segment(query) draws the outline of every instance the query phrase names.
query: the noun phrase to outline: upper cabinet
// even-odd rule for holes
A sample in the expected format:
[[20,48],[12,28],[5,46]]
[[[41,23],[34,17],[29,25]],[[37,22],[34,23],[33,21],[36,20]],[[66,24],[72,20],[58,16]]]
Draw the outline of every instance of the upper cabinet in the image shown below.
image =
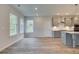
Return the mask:
[[54,16],[52,20],[53,20],[53,26],[73,26],[75,24],[79,24],[79,17],[77,16]]
[[74,19],[73,23],[74,21],[74,24],[79,24],[79,17],[77,16],[75,16]]
[[58,26],[59,19],[57,18],[59,17],[53,17],[53,24],[54,26]]
[[72,26],[73,24],[72,25],[73,22],[71,17],[65,17],[65,26]]

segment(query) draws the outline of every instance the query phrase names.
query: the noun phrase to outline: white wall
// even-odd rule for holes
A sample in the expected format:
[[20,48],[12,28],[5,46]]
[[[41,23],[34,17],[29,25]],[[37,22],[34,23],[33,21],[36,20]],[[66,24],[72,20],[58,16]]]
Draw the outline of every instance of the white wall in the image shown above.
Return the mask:
[[[0,51],[14,42],[19,39],[20,39],[21,35],[20,37],[19,28],[19,18],[24,16],[16,9],[9,5],[0,5]],[[9,23],[10,20],[9,13],[12,13],[18,16],[18,25],[17,23],[18,27],[18,34],[12,37],[10,37],[9,32],[10,32],[9,28],[10,22]]]
[[[50,30],[52,27],[52,18],[48,16],[44,16],[36,17],[29,16],[28,18],[27,16],[25,20],[34,20],[34,33],[25,33],[25,37],[52,37],[52,31]],[[26,29],[25,28],[25,30],[26,30]]]
[[36,17],[35,21],[34,19],[34,23],[35,27],[34,25],[35,32],[35,36],[38,37],[51,37],[52,35],[52,33],[50,29],[52,28],[52,21],[51,17],[48,17],[45,16],[41,17]]

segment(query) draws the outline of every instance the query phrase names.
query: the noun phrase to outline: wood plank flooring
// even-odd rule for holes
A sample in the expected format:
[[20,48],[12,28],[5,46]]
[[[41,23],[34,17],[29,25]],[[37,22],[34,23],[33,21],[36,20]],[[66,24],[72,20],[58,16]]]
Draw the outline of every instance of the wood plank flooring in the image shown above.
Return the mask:
[[61,39],[59,38],[26,38],[24,39],[23,39],[15,44],[11,46],[4,50],[5,51],[0,52],[2,54],[78,54],[79,52],[79,48],[70,48],[62,44]]

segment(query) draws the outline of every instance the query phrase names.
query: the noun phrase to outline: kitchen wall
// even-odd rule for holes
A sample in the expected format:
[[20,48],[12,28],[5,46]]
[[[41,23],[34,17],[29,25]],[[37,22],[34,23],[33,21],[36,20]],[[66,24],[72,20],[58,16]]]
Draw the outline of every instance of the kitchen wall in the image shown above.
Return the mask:
[[[19,33],[19,19],[22,18],[23,18],[23,14],[21,13],[16,9],[12,6],[10,5],[5,5],[7,4],[3,5],[0,4],[0,51],[1,51],[15,42],[21,38],[23,38],[23,35]],[[11,36],[10,38],[10,33],[9,35],[10,31],[9,27],[10,25],[10,18],[9,14],[12,13],[18,16],[18,25],[17,23],[18,29],[18,34],[14,36]]]
[[[25,18],[25,22],[28,20],[34,20],[34,32],[32,33],[26,33],[26,32],[25,30],[25,35],[23,36],[28,37],[52,37],[52,30],[51,32],[52,24],[52,18],[48,16],[44,16],[34,17],[36,16],[32,17],[34,16],[30,16]],[[25,25],[25,29],[26,31],[26,27]],[[25,24],[26,26],[26,23]]]

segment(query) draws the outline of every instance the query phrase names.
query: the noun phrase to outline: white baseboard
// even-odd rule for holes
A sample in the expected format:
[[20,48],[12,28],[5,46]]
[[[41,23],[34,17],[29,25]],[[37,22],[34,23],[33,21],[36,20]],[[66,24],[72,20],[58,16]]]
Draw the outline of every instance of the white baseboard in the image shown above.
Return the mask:
[[22,39],[22,38],[15,40],[14,42],[10,42],[6,44],[6,45],[1,48],[0,47],[0,52],[14,44]]

